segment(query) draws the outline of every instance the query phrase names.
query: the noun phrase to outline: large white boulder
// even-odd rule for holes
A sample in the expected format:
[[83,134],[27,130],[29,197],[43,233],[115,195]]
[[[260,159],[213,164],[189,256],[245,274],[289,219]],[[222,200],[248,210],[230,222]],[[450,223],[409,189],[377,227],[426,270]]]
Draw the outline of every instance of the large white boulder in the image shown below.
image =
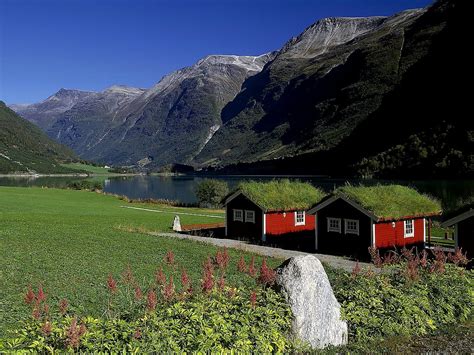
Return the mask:
[[321,263],[315,256],[306,255],[304,256],[296,256],[289,259],[278,268],[276,281],[292,310],[293,314],[292,333],[299,339],[308,343],[314,348],[323,348],[330,345],[338,346],[346,344],[348,339],[348,330],[347,323],[340,318],[340,305],[335,297],[327,276]]

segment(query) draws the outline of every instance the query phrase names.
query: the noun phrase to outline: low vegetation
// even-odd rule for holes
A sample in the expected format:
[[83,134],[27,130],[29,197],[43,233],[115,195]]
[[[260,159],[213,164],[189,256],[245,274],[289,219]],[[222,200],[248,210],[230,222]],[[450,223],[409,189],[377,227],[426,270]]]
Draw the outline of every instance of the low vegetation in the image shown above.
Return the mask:
[[101,166],[93,165],[89,163],[77,162],[73,163],[62,164],[63,167],[77,171],[78,173],[99,174],[109,174],[110,172],[110,168],[105,168]]
[[223,199],[228,193],[229,191],[227,183],[225,181],[214,179],[203,179],[197,186],[195,192],[197,197],[199,201],[200,206],[204,207],[213,208],[217,208],[220,206]]
[[361,271],[357,266],[351,274],[332,269],[330,278],[337,298],[341,304],[344,318],[348,321],[350,338],[353,342],[361,343],[393,336],[407,336],[426,335],[445,325],[466,321],[472,317],[474,302],[472,295],[474,291],[474,273],[459,266],[467,264],[467,259],[459,249],[454,253],[446,255],[439,249],[430,254],[424,251],[419,254],[404,248],[399,255],[393,252],[381,257],[376,249],[371,252],[375,266],[381,268],[383,272]]
[[[201,278],[197,280],[190,277],[184,266],[177,264],[173,251],[168,251],[153,277],[143,280],[136,279],[130,267],[126,268],[119,277],[111,274],[103,282],[108,292],[102,303],[103,310],[100,318],[86,317],[78,318],[70,308],[68,300],[62,299],[53,308],[42,288],[34,290],[30,287],[25,292],[24,301],[31,311],[31,317],[6,345],[8,350],[18,350],[28,348],[38,351],[74,350],[88,352],[138,352],[229,351],[237,349],[246,352],[261,352],[265,353],[290,351],[293,345],[288,336],[291,323],[291,311],[281,295],[268,287],[275,281],[275,272],[267,266],[265,259],[258,266],[253,257],[247,265],[243,256],[232,261],[227,249],[217,251],[212,260],[209,256],[202,264]],[[231,261],[242,277],[255,281],[261,286],[252,289],[227,285],[226,274]],[[169,273],[181,272],[178,279]]]
[[300,209],[302,210],[307,209],[321,200],[325,196],[324,192],[308,183],[296,181],[291,181],[288,179],[281,179],[268,182],[262,182],[250,181],[241,183],[237,188],[253,201],[266,210],[279,211]]
[[409,187],[398,185],[355,186],[348,184],[337,189],[334,193],[346,196],[360,205],[378,217],[388,219],[394,218],[394,219],[406,216],[429,215],[439,214],[441,211],[441,206],[440,202],[429,196],[421,194],[414,189]]
[[78,180],[80,181],[75,181],[68,183],[67,188],[77,190],[102,191],[104,186],[102,182],[98,181],[84,180]]

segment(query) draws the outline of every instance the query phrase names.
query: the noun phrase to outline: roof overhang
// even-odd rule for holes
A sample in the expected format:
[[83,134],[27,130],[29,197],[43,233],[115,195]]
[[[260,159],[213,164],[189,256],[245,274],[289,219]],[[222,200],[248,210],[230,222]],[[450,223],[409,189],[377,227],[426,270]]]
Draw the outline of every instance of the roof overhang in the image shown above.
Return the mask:
[[240,190],[237,191],[229,195],[224,201],[223,205],[225,206],[237,197],[241,195],[248,199],[249,200],[262,210],[262,211],[267,212],[267,210],[261,206],[251,199],[245,194]]
[[349,199],[344,196],[339,195],[335,195],[317,204],[307,211],[308,214],[314,214],[320,210],[337,201],[338,200],[342,200],[344,201],[367,216],[375,222],[379,220],[379,218],[371,212],[367,210],[355,202]]
[[471,209],[467,211],[454,217],[443,222],[441,225],[444,228],[449,227],[462,221],[474,216],[474,209]]

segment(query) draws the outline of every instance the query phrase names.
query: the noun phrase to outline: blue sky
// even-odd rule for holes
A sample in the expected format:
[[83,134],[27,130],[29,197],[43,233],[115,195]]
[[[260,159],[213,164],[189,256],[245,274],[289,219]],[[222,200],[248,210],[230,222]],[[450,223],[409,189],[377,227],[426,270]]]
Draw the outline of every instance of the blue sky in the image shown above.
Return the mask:
[[226,54],[257,55],[280,48],[290,38],[297,35],[318,19],[331,16],[354,16],[389,15],[404,9],[422,7],[431,4],[430,0],[261,0],[32,0],[0,0],[0,99],[9,103],[30,103],[44,99],[62,87],[98,91],[114,84],[123,84],[140,87],[150,87],[164,75],[172,71],[192,64],[207,54]]

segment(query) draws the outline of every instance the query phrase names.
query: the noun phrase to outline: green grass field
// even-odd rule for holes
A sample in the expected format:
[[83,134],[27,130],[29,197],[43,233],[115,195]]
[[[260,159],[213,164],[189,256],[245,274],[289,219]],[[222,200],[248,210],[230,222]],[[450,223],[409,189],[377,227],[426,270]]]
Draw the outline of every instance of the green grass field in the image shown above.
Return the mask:
[[68,163],[66,164],[62,164],[63,167],[71,169],[76,170],[79,172],[86,172],[94,174],[110,174],[109,169],[104,168],[102,167],[98,167],[90,165],[79,163]]
[[[120,208],[127,203],[115,197],[84,191],[32,188],[0,187],[0,338],[5,337],[8,329],[14,327],[19,320],[29,316],[29,311],[23,304],[23,296],[27,286],[42,284],[51,300],[51,307],[56,307],[59,299],[66,297],[79,315],[89,314],[100,316],[107,299],[106,280],[109,272],[119,279],[121,273],[129,264],[144,288],[153,280],[153,276],[168,250],[174,251],[178,265],[185,267],[196,284],[201,275],[201,264],[207,256],[216,252],[216,248],[196,242],[148,235],[126,231],[140,228],[156,231],[169,231],[176,211],[192,212],[215,215],[218,211],[150,205],[145,207],[169,211],[169,213],[157,213]],[[232,260],[227,276],[229,282],[236,285],[253,281],[238,274],[236,265],[240,252],[229,250]],[[183,215],[181,219],[182,224],[221,222],[221,219]],[[179,279],[180,269],[165,268],[165,272],[175,274],[175,280]],[[275,266],[282,261],[271,259],[268,264]],[[245,254],[248,261],[251,255]],[[139,203],[132,206],[140,207]]]

